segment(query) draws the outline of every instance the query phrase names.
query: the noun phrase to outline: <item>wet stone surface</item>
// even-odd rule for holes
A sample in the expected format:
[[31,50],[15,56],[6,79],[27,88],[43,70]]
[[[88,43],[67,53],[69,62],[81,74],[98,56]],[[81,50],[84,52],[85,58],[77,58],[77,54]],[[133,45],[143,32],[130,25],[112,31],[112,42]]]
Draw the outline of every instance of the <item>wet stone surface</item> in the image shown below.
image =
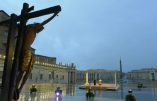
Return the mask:
[[[30,92],[25,92],[21,93],[21,95],[19,101],[123,101],[125,100],[121,100],[121,91],[101,91],[103,90],[96,91],[92,91],[95,95],[96,96],[92,99],[86,99],[85,95],[86,93],[86,91],[84,90],[78,89],[78,87],[71,87],[73,88],[67,87],[69,88],[60,88],[64,90],[63,91],[62,98],[60,99],[56,99],[54,95],[54,90],[50,91],[38,92],[35,94],[34,95],[29,93]],[[157,101],[157,88],[141,88],[143,89],[132,88],[133,92],[133,94],[136,98],[136,101]],[[123,95],[123,99],[128,93],[128,89],[131,87],[125,87],[124,90]]]

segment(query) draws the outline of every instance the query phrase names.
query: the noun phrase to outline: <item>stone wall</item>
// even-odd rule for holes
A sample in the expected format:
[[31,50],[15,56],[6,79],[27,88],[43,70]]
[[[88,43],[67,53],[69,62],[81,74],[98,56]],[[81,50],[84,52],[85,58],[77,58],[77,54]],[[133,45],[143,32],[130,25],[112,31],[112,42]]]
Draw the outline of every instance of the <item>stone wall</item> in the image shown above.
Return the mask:
[[140,81],[153,81],[151,80],[156,81],[157,81],[157,69],[155,68],[143,68],[145,69],[133,70],[127,73],[127,79],[131,80]]

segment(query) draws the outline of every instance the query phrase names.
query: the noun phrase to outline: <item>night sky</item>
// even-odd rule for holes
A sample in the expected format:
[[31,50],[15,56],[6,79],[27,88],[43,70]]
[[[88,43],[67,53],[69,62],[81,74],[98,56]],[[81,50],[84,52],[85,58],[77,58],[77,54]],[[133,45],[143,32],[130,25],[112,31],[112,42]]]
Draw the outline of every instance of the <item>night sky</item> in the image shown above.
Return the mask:
[[[57,62],[68,63],[75,63],[78,70],[93,69],[103,69],[112,70],[119,69],[119,62],[120,58],[122,59],[123,69],[125,71],[129,71],[135,69],[145,68],[152,67],[157,67],[157,0],[24,0],[5,0],[0,3],[0,10],[4,10],[8,14],[14,13],[19,15],[21,11],[22,6],[25,1],[31,6],[34,5],[35,7],[35,11],[57,5],[61,5],[62,9],[59,15],[48,24],[46,25],[44,30],[40,33],[38,35],[32,47],[36,49],[37,54],[49,56],[57,58]],[[28,23],[41,22],[46,19],[52,15],[48,15],[40,18],[31,19]]]

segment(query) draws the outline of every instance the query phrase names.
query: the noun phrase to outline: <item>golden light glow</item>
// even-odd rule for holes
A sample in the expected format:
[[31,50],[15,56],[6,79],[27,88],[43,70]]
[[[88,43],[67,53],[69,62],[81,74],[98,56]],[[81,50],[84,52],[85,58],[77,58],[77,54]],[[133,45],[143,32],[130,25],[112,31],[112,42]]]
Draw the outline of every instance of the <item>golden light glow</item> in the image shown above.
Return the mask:
[[88,72],[86,72],[86,85],[89,85],[88,78]]
[[3,58],[7,57],[5,56],[4,54]]

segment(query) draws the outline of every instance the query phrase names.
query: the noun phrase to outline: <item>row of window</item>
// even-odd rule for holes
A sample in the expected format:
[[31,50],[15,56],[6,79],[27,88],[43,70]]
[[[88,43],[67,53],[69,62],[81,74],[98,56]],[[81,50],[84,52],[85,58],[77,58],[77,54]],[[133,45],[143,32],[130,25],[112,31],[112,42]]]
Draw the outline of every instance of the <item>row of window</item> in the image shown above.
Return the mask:
[[[48,80],[54,79],[54,74],[55,73],[51,72],[48,77],[50,79]],[[43,74],[40,74],[39,76],[39,80],[43,80]],[[31,73],[29,77],[30,80],[34,79],[33,78],[33,74]],[[65,80],[63,79],[65,78],[63,74],[60,79],[63,80]],[[59,79],[59,75],[56,75],[55,78],[58,79]]]

